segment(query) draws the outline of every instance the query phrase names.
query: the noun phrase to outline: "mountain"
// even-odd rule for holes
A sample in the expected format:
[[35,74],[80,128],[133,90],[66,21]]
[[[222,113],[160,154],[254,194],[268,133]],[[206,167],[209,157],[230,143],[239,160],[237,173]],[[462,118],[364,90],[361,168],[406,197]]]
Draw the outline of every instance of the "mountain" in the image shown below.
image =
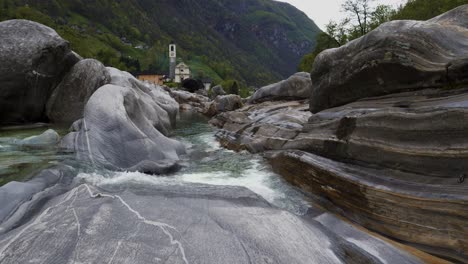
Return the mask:
[[251,85],[261,85],[287,77],[295,71],[302,56],[314,49],[316,35],[321,31],[305,14],[289,4],[270,0],[116,0],[69,0],[65,1],[51,0],[0,0],[0,20],[19,18],[33,20],[54,28],[64,38],[70,41],[72,48],[82,56],[96,58],[108,65],[131,71],[141,71],[148,70],[168,73],[168,56],[167,47],[172,40],[178,45],[178,55],[182,60],[190,65],[195,75],[211,77],[216,81],[235,79]]

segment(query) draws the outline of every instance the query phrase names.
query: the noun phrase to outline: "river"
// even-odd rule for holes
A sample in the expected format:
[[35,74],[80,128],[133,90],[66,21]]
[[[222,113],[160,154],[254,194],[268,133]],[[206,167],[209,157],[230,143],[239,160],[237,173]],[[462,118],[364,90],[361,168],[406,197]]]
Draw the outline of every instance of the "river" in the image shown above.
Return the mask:
[[[189,154],[182,161],[183,169],[172,175],[154,176],[136,172],[116,172],[99,169],[89,165],[74,163],[70,156],[54,149],[47,153],[36,150],[22,151],[22,166],[13,166],[3,159],[0,168],[12,175],[19,172],[20,177],[8,179],[29,179],[21,168],[28,171],[43,169],[46,164],[55,166],[49,170],[61,176],[57,183],[40,192],[27,201],[0,224],[0,263],[351,263],[421,263],[415,257],[384,241],[370,235],[330,214],[310,205],[308,196],[291,186],[274,173],[262,157],[245,152],[237,153],[221,148],[214,136],[214,130],[207,123],[207,119],[196,114],[182,113],[173,136],[187,144]],[[0,136],[1,155],[14,161],[14,144],[5,144],[30,134],[23,131]],[[20,171],[12,171],[13,167]]]

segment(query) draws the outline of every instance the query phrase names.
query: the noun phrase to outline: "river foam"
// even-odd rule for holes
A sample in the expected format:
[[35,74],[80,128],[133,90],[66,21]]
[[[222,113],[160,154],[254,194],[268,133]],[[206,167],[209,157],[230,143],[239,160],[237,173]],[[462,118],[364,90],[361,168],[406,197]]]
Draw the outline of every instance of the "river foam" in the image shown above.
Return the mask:
[[109,187],[131,185],[135,186],[142,185],[155,185],[159,186],[178,185],[186,183],[196,183],[219,186],[229,186],[244,187],[259,195],[272,204],[277,200],[286,197],[279,189],[275,189],[272,185],[274,174],[265,170],[261,170],[261,165],[259,160],[251,160],[252,166],[241,174],[236,175],[231,172],[227,171],[197,172],[182,172],[175,175],[165,176],[155,176],[137,172],[116,172],[106,175],[102,173],[80,173],[77,177],[78,182],[85,182],[95,186],[104,188]]

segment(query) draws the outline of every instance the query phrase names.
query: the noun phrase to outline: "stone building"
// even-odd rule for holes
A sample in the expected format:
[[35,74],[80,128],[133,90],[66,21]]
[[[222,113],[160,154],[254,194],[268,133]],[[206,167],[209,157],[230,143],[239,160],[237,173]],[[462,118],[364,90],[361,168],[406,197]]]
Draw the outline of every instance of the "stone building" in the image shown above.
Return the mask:
[[177,83],[181,83],[182,81],[191,77],[191,74],[189,66],[182,62],[175,67],[175,77],[174,82]]

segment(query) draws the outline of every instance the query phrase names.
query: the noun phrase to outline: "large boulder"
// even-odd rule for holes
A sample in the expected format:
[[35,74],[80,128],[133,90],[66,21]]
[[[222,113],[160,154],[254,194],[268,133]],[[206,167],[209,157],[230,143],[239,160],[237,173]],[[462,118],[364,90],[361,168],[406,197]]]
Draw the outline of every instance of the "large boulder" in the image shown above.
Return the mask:
[[295,100],[306,99],[310,97],[312,87],[312,83],[311,78],[309,73],[304,72],[300,72],[293,75],[286,80],[263,87],[257,90],[252,96],[248,102],[254,103],[258,103],[266,101],[277,100]]
[[108,84],[98,89],[91,97],[86,105],[83,118],[73,124],[74,131],[66,136],[62,142],[62,147],[75,152],[78,160],[97,166],[102,166],[108,169],[116,170],[139,171],[147,173],[158,174],[166,173],[178,167],[179,154],[185,154],[185,148],[183,144],[165,136],[171,125],[167,114],[163,114],[162,109],[158,104],[155,99],[138,89],[113,85]]
[[338,106],[367,97],[377,96],[406,91],[424,89],[430,87],[453,87],[463,83],[468,83],[468,75],[466,70],[468,66],[468,30],[466,26],[468,5],[464,5],[437,18],[426,21],[396,21],[385,23],[370,33],[339,48],[327,50],[317,56],[311,76],[314,83],[314,87],[311,96],[310,108],[313,113],[332,107]]
[[224,95],[228,94],[226,93],[221,85],[216,85],[218,86],[214,86],[211,90],[211,98],[213,98],[213,99],[220,95]]
[[225,112],[233,111],[242,107],[243,105],[242,99],[239,95],[232,95],[217,96],[213,102],[208,106],[207,111],[205,114],[209,116],[214,116],[220,113]]
[[53,29],[31,21],[23,20],[11,20],[0,23],[0,123],[16,123],[33,122],[45,120],[45,107],[48,99],[53,90],[65,72],[69,70],[71,66],[79,60],[78,56],[70,50],[69,43],[60,37]]
[[210,103],[210,99],[207,97],[202,95],[181,90],[171,90],[170,95],[179,103],[181,111],[182,110],[194,110],[200,113],[205,113]]
[[159,121],[157,129],[167,136],[172,128],[174,128],[179,110],[179,105],[171,96],[169,92],[160,86],[139,81],[134,76],[127,72],[116,69],[117,68],[107,67],[110,77],[110,83],[119,86],[131,88],[141,93],[145,94],[144,99],[152,101],[157,109]]
[[47,115],[50,121],[57,123],[71,123],[83,117],[83,113],[84,107],[91,95],[100,87],[106,84],[110,81],[110,76],[104,65],[99,61],[92,59],[85,59],[74,65],[70,71],[54,91],[47,104]]
[[46,146],[53,146],[60,142],[60,137],[58,133],[54,130],[52,129],[48,129],[48,130],[41,134],[40,135],[28,137],[24,139],[20,140],[16,142],[15,143],[22,146],[29,146],[33,147]]

